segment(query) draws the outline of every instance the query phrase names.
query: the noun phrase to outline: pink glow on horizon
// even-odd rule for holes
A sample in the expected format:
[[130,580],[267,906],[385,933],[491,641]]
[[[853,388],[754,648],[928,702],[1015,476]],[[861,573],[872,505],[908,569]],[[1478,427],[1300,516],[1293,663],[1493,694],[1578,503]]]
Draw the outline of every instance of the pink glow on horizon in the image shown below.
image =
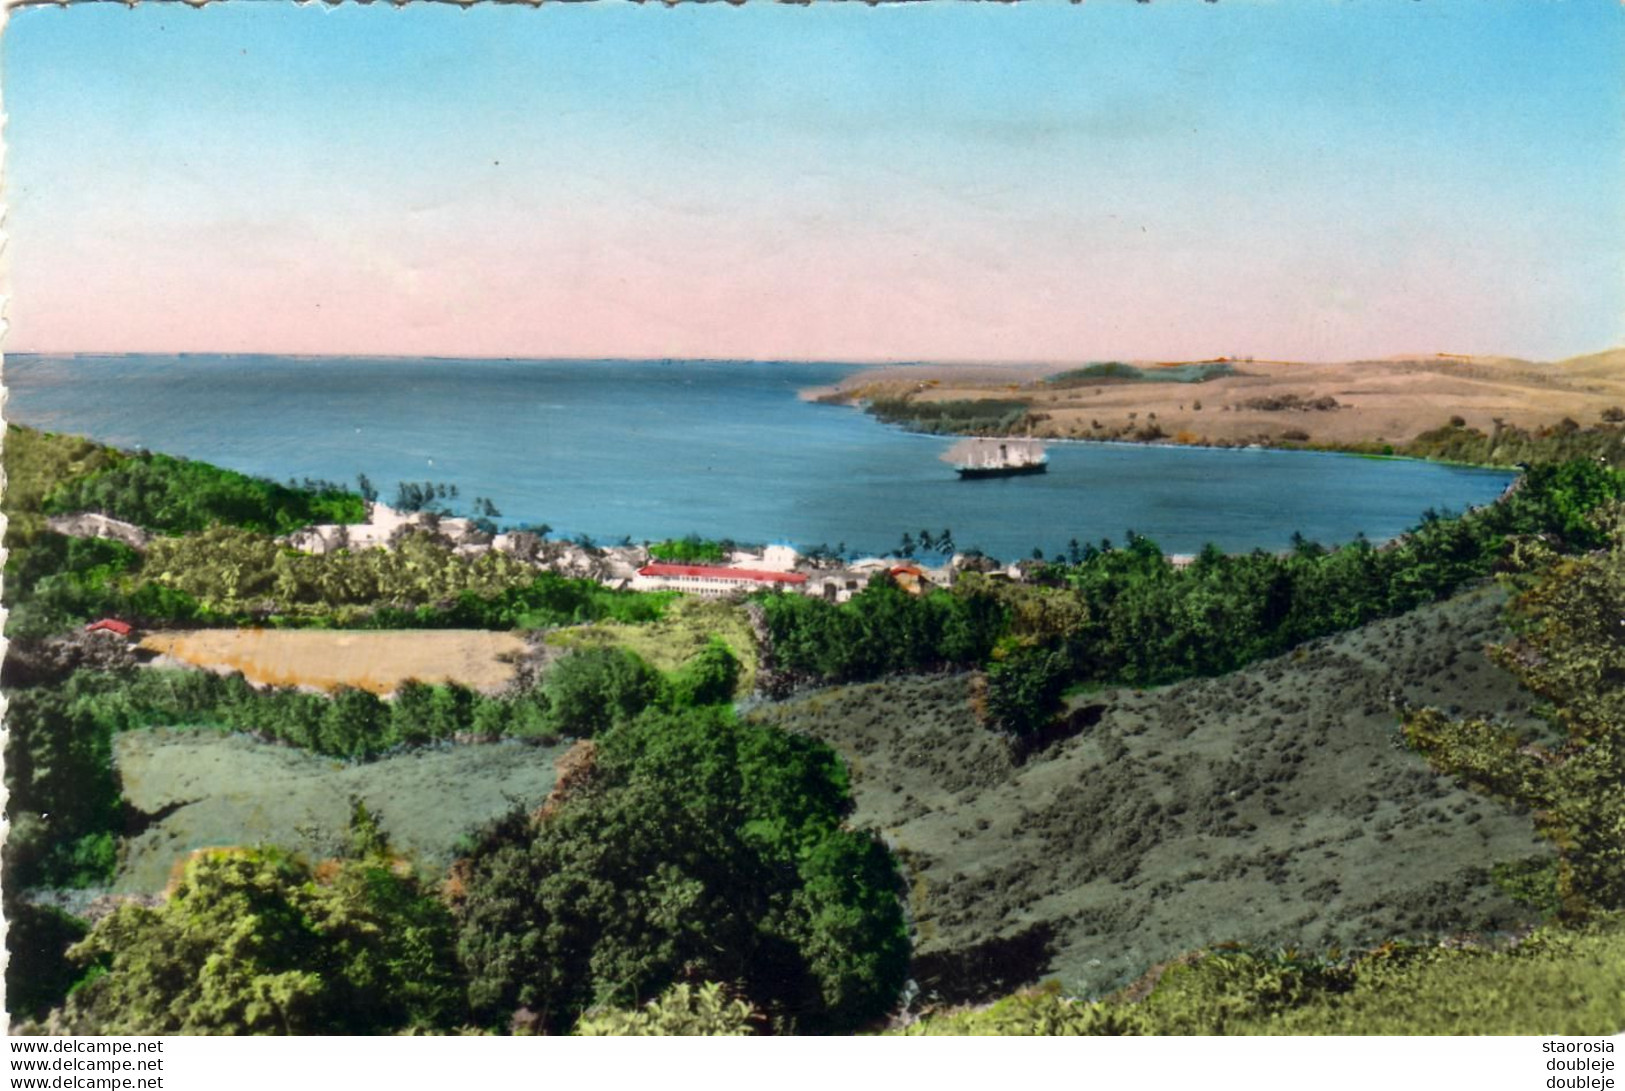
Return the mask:
[[482,229],[455,231],[449,217],[426,212],[401,224],[291,225],[283,232],[237,224],[212,225],[207,241],[148,229],[94,253],[67,246],[53,263],[30,262],[10,306],[12,351],[192,351],[471,356],[706,357],[771,359],[1068,361],[1112,357],[1185,359],[1227,355],[1324,360],[1436,351],[1497,352],[1509,347],[1477,343],[1472,331],[1493,327],[1494,301],[1458,288],[1446,240],[1375,253],[1354,270],[1289,237],[1261,240],[1249,255],[1180,248],[1176,227],[1143,231],[1091,224],[1010,225],[1010,231],[933,221],[803,224],[694,215],[653,224],[602,209],[548,222],[487,221]]

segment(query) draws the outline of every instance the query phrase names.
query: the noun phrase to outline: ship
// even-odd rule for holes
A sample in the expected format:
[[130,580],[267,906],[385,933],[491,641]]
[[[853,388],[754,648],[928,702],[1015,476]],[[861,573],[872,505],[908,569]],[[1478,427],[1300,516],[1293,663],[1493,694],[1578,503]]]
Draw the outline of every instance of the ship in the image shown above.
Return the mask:
[[951,462],[962,480],[1017,476],[1043,473],[1047,471],[1048,459],[1042,444],[1030,439],[999,438],[966,440],[956,445],[943,455],[944,460]]

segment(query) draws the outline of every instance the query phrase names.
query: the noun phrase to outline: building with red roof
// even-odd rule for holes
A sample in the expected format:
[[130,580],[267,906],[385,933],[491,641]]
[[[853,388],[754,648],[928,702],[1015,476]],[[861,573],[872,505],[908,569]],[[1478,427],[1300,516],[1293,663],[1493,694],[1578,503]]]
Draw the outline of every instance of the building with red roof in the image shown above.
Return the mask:
[[924,569],[914,564],[904,564],[890,567],[888,574],[901,589],[915,595],[923,594],[931,585]]
[[737,592],[779,588],[798,589],[807,582],[807,577],[800,573],[726,567],[655,562],[640,568],[631,585],[635,590],[672,590],[709,597],[719,597]]
[[113,618],[103,618],[85,625],[85,632],[108,632],[121,637],[129,637],[133,631],[133,627],[127,623]]

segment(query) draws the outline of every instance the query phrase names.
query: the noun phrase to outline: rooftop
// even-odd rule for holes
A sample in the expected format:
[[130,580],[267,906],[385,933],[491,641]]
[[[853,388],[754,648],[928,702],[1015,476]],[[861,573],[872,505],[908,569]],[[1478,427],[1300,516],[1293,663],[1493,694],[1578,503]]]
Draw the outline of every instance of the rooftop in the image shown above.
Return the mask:
[[765,582],[799,584],[807,582],[804,574],[739,568],[665,563],[656,562],[639,569],[639,575],[648,577],[657,576],[730,579]]

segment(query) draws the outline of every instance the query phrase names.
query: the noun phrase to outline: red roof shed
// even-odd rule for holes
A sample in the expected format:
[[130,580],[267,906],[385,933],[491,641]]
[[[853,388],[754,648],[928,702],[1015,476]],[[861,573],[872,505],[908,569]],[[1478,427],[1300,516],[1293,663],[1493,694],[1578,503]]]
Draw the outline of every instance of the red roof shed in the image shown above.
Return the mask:
[[132,632],[132,626],[126,622],[109,618],[104,618],[85,625],[85,632],[107,631],[127,638]]

